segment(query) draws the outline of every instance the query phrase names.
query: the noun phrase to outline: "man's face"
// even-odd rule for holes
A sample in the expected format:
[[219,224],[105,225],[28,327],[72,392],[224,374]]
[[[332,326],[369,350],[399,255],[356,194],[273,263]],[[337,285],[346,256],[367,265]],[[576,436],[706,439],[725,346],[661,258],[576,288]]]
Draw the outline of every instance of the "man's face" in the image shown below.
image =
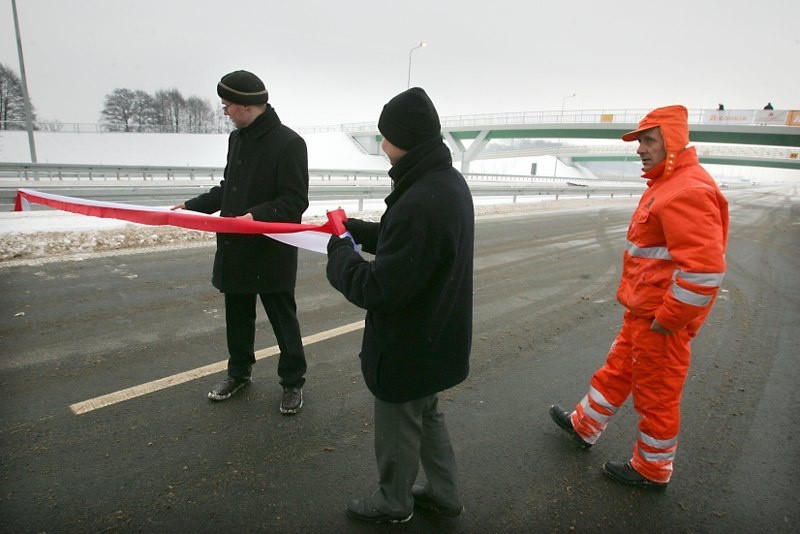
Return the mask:
[[641,160],[644,171],[648,171],[657,165],[666,158],[666,150],[664,141],[659,127],[655,127],[641,133],[638,138],[639,145],[636,151]]
[[247,106],[230,102],[224,99],[221,101],[224,114],[229,117],[232,123],[238,128],[246,127],[251,121],[248,113],[247,112]]
[[381,147],[384,152],[388,157],[391,164],[394,165],[408,152],[397,147],[391,143],[384,137],[381,143]]

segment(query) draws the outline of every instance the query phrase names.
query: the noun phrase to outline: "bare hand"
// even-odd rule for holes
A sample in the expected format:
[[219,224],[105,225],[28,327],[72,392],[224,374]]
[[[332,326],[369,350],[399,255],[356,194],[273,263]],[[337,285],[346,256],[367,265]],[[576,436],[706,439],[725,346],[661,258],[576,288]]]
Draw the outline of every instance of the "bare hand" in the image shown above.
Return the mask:
[[241,216],[235,217],[238,219],[254,220],[253,215],[249,212]]
[[186,203],[180,203],[170,208],[171,210],[186,209],[185,204]]

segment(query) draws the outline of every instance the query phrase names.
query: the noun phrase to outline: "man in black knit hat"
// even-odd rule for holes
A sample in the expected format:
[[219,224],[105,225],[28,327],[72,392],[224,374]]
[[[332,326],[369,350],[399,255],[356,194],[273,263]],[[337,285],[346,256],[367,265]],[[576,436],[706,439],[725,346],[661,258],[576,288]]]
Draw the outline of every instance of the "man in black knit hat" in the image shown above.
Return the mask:
[[[299,222],[308,205],[308,168],[306,143],[299,135],[281,123],[274,109],[268,102],[268,93],[262,81],[250,72],[240,70],[225,75],[216,86],[224,112],[237,128],[230,134],[224,179],[209,191],[174,207],[206,213],[220,212],[221,216],[269,222]],[[215,401],[226,400],[251,381],[251,367],[255,363],[254,348],[257,297],[261,300],[276,337],[280,350],[278,373],[284,390],[279,409],[284,414],[296,414],[303,405],[302,387],[307,366],[297,317],[294,293],[297,273],[297,249],[262,235],[221,234],[217,235],[217,247],[211,283],[225,295],[227,343],[229,354],[227,377],[212,388],[207,397]]]
[[[374,398],[375,450],[379,474],[379,487],[371,496],[351,501],[346,507],[349,517],[373,523],[405,522],[412,518],[414,506],[452,517],[462,513],[455,460],[444,419],[438,405],[438,393],[463,381],[468,376],[471,345],[474,211],[471,194],[462,175],[453,168],[450,151],[442,140],[438,114],[428,95],[421,88],[412,88],[396,96],[384,106],[377,126],[383,136],[382,147],[392,165],[389,174],[395,186],[385,201],[387,206],[379,224],[353,219],[344,224],[356,243],[375,256],[372,262],[362,258],[349,238],[331,237],[328,246],[327,278],[352,303],[367,310],[360,357],[363,377]],[[425,484],[415,485],[420,462],[427,478]]]

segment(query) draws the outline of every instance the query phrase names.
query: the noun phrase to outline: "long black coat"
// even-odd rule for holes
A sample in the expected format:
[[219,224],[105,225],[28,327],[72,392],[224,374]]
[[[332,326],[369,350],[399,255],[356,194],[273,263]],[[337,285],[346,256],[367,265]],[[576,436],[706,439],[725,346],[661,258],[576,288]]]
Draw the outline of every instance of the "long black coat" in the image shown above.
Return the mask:
[[[274,109],[268,104],[266,111],[245,128],[235,130],[230,134],[226,167],[223,180],[209,191],[185,202],[186,209],[207,213],[219,211],[222,217],[235,217],[250,212],[255,220],[269,222],[299,222],[308,205],[308,161],[305,141],[295,132],[281,123]],[[297,262],[297,249],[264,236],[220,233],[217,237],[217,249],[214,261],[212,284],[223,293],[267,293],[293,290],[296,282]]]
[[450,152],[439,138],[413,148],[389,171],[396,187],[386,199],[387,208],[380,222],[356,237],[359,243],[375,243],[375,251],[368,244],[364,250],[375,254],[374,261],[368,262],[350,247],[336,247],[331,251],[326,274],[331,284],[351,302],[367,310],[365,328],[360,356],[363,376],[369,389],[377,398],[389,402],[404,402],[436,393],[462,382],[468,376],[472,334],[474,213],[472,198],[464,178],[452,166]]

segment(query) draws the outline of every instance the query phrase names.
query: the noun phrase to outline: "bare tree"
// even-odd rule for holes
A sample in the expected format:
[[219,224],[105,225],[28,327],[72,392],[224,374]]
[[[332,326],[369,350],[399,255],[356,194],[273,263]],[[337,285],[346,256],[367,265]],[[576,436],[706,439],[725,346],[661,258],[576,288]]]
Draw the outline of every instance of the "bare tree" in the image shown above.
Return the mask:
[[224,131],[219,128],[217,116],[208,101],[196,96],[185,99],[177,89],[160,90],[151,95],[144,91],[119,88],[105,96],[105,104],[102,114],[106,128],[112,131],[191,133],[204,133]]
[[156,109],[154,98],[143,90],[136,90],[134,93],[133,108],[133,113],[137,127],[135,131],[142,132],[152,131],[157,123],[156,120]]
[[112,131],[120,131],[127,132],[132,131],[135,123],[134,115],[135,99],[135,92],[128,89],[117,88],[112,93],[105,96],[104,107],[102,111],[103,121],[108,129]]
[[209,133],[213,127],[213,112],[209,103],[205,100],[196,96],[191,96],[186,101],[185,127],[182,131],[189,133]]
[[[21,82],[19,76],[12,70],[4,64],[0,64],[0,130],[24,130],[26,122],[24,99]],[[31,120],[36,121],[35,113],[31,103]]]
[[156,104],[156,108],[159,114],[160,123],[165,127],[165,131],[170,132],[177,133],[181,131],[180,129],[183,113],[186,107],[186,100],[176,88],[169,90],[160,90],[156,92],[154,97]]

